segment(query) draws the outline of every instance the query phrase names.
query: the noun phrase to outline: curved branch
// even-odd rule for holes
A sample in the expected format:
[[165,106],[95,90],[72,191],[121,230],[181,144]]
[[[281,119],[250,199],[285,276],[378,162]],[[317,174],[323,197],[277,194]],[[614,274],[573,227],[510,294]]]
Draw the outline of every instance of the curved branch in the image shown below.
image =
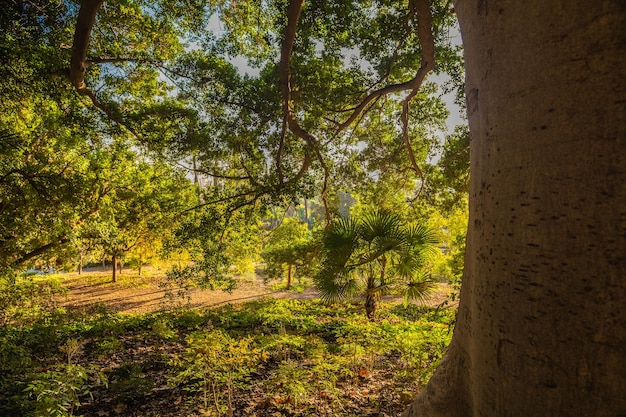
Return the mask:
[[163,63],[155,60],[141,58],[123,57],[119,57],[115,58],[111,57],[98,57],[86,61],[84,66],[88,67],[94,65],[111,63],[109,64],[122,63],[131,63],[151,65],[178,77],[187,79],[199,83],[213,81],[207,77],[198,80],[186,74],[163,65]]
[[179,214],[185,214],[203,207],[210,205],[233,200],[243,197],[252,195],[256,196],[252,199],[254,200],[258,199],[259,196],[264,194],[264,192],[259,192],[256,190],[252,190],[237,194],[224,197],[213,200],[199,204],[187,209],[180,211]]
[[19,266],[31,259],[45,253],[51,249],[69,242],[69,239],[64,237],[57,240],[41,246],[23,255],[18,259],[14,261],[10,264],[10,267],[14,268]]
[[141,140],[142,138],[140,134],[131,126],[127,122],[122,119],[116,114],[112,112],[110,108],[98,100],[94,91],[85,87],[82,91],[80,89],[79,92],[83,95],[89,97],[93,105],[100,110],[112,121],[127,129],[128,131],[136,137]]
[[413,170],[417,173],[421,180],[420,188],[415,196],[411,201],[414,201],[421,193],[424,183],[424,176],[416,161],[409,136],[408,127],[408,116],[410,103],[417,93],[427,73],[434,68],[435,56],[434,37],[432,31],[432,17],[429,0],[412,0],[410,3],[418,18],[418,36],[422,50],[421,59],[422,63],[415,78],[416,84],[404,100],[401,115],[403,141],[407,149],[408,154]]
[[[291,100],[291,87],[290,83],[291,77],[290,62],[296,37],[297,27],[304,3],[304,0],[290,0],[287,11],[287,25],[285,31],[285,35],[281,49],[279,68],[280,87],[283,101],[283,125],[288,127],[291,132],[296,136],[302,139],[308,146],[314,150],[322,166],[326,167],[320,151],[317,138],[309,132],[302,128],[296,119],[290,104]],[[306,151],[301,169],[293,180],[301,178],[309,167],[311,160],[309,155]],[[281,155],[284,144],[281,137],[281,146],[277,162],[280,162]],[[280,170],[279,166],[279,175],[282,175]],[[283,185],[282,181],[279,186]]]
[[407,17],[411,17],[413,10],[417,18],[417,29],[421,50],[421,65],[413,79],[402,83],[388,85],[372,92],[359,103],[354,109],[351,115],[342,123],[338,127],[339,132],[346,129],[373,100],[379,97],[393,93],[410,90],[411,92],[409,102],[420,87],[428,72],[435,68],[435,56],[434,37],[432,31],[432,17],[429,0],[410,0],[411,11]]
[[279,68],[280,81],[280,85],[283,101],[283,111],[285,116],[290,112],[289,103],[291,99],[291,91],[290,80],[291,76],[290,69],[290,61],[295,41],[297,27],[304,3],[304,0],[290,0],[287,12],[287,25],[285,31],[285,37],[281,49]]
[[179,162],[176,162],[176,166],[177,165],[190,172],[199,173],[204,174],[208,176],[221,179],[236,180],[250,180],[252,176],[231,176],[208,171],[195,167],[189,167]]
[[139,133],[117,115],[112,112],[111,109],[98,100],[94,91],[88,88],[85,82],[85,74],[86,68],[90,65],[87,59],[87,52],[92,32],[98,11],[103,4],[105,0],[83,0],[81,4],[77,19],[73,41],[70,65],[70,70],[68,76],[72,84],[79,94],[87,96],[95,107],[102,111],[109,119],[124,127],[135,136],[141,140]]
[[84,79],[85,69],[86,71],[87,51],[92,30],[95,23],[97,12],[104,2],[104,0],[83,0],[78,15],[73,41],[69,78],[76,89],[82,94],[87,88]]
[[404,45],[411,31],[409,21],[412,20],[415,14],[415,7],[410,7],[408,12],[405,18],[405,22],[404,28],[405,32],[396,45],[390,59],[385,73],[372,87],[382,83],[384,81],[388,80],[389,77],[394,64],[397,59],[400,50]]
[[[402,128],[402,135],[404,144],[406,148],[413,171],[415,171],[420,178],[421,182],[420,188],[414,197],[409,201],[415,201],[420,194],[423,188],[424,182],[424,176],[422,171],[417,164],[410,140],[408,130],[408,119],[409,103],[412,98],[415,94],[411,93],[403,102],[403,108],[401,116]],[[418,92],[414,89],[414,93]]]

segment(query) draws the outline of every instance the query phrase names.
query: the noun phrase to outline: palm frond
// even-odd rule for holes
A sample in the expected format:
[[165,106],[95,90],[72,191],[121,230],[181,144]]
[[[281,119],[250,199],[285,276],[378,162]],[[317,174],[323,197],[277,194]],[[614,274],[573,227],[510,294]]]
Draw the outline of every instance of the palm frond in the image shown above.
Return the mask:
[[342,273],[344,271],[330,271],[322,269],[320,272],[313,277],[314,285],[318,292],[320,297],[323,301],[331,303],[345,299],[354,294],[358,289],[358,283],[355,278],[354,278],[348,274]]
[[407,229],[407,240],[411,243],[409,243],[412,248],[420,253],[423,257],[428,258],[437,252],[440,241],[439,234],[434,230],[422,224],[410,224]]
[[439,240],[436,232],[422,225],[407,224],[399,214],[377,209],[356,220],[344,218],[335,221],[329,229],[323,239],[323,255],[322,268],[314,279],[315,286],[319,292],[322,299],[328,302],[338,301],[356,294],[376,299],[396,288],[404,290],[405,300],[417,299],[422,300],[426,299],[432,291],[434,285],[422,271],[431,254],[436,253]]
[[324,253],[324,262],[329,270],[335,270],[343,268],[353,253],[357,240],[356,225],[350,218],[342,218],[333,222],[330,228],[325,235],[322,242]]
[[422,269],[426,260],[419,252],[409,252],[402,256],[398,257],[392,266],[393,268],[393,274],[402,277],[406,279],[411,279],[415,274],[417,272]]
[[429,277],[423,274],[406,283],[404,294],[405,302],[405,306],[411,300],[418,300],[423,303],[431,297],[434,290],[436,284]]
[[364,295],[368,294],[373,295],[376,299],[380,299],[381,297],[390,293],[391,293],[395,286],[394,284],[390,282],[385,282],[387,283],[382,283],[372,288],[368,288],[364,291]]
[[359,225],[358,231],[360,236],[367,242],[373,242],[374,240],[386,237],[398,236],[401,232],[403,222],[401,217],[397,214],[381,209],[365,215]]

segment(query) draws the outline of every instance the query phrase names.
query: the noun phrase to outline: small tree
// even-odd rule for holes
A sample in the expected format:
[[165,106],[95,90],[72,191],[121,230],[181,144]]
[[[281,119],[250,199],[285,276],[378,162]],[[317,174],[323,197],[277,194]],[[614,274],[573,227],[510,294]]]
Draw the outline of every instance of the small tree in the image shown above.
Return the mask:
[[427,277],[424,267],[430,255],[436,251],[437,237],[433,231],[421,225],[407,224],[398,214],[383,210],[379,210],[365,215],[362,219],[342,218],[334,222],[325,235],[322,243],[323,257],[321,270],[315,277],[315,285],[324,300],[333,301],[357,295],[363,296],[367,315],[370,320],[374,320],[378,300],[393,289],[399,289],[404,292],[405,300],[425,298],[432,288],[432,283]]
[[272,231],[267,244],[262,254],[263,258],[267,264],[266,271],[269,279],[283,278],[286,266],[287,272],[287,290],[291,287],[294,269],[300,274],[305,270],[310,269],[316,250],[316,245],[309,230],[307,224],[292,218],[285,218],[281,224],[277,228]]

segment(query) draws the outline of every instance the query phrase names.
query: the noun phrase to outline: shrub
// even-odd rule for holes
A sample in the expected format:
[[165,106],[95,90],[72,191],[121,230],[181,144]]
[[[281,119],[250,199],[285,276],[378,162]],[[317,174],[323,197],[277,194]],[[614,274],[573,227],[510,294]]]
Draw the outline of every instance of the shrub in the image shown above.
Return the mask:
[[43,278],[39,278],[35,276],[19,276],[13,273],[0,274],[0,325],[4,326],[9,324],[18,325],[31,325],[47,317],[57,308],[56,303],[56,296],[64,294],[66,291],[62,288],[59,280],[49,276]]
[[[172,362],[180,369],[171,382],[185,385],[183,389],[193,392],[202,393],[204,409],[208,410],[210,401],[217,416],[221,415],[223,411],[227,411],[228,415],[232,417],[233,411],[232,395],[235,388],[243,388],[250,375],[254,370],[259,357],[259,352],[252,347],[252,338],[244,338],[235,340],[222,330],[213,330],[206,332],[197,332],[188,336],[186,340],[188,345],[181,356]],[[224,405],[223,390],[227,395],[227,403]]]

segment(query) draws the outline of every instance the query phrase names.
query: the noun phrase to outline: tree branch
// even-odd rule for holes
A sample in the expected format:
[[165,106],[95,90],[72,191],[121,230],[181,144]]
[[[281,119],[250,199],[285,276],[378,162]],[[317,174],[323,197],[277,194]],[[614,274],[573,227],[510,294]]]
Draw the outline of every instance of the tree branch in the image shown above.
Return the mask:
[[180,214],[184,214],[206,206],[236,199],[242,197],[257,194],[257,197],[253,199],[256,200],[260,194],[264,194],[264,192],[260,192],[257,190],[250,190],[252,191],[242,192],[242,193],[217,199],[202,203],[190,208],[181,211]]
[[[319,142],[316,137],[306,130],[301,127],[296,118],[290,104],[291,100],[291,87],[290,82],[291,78],[290,65],[290,60],[292,55],[298,23],[302,10],[304,4],[304,0],[290,0],[287,11],[287,25],[285,31],[285,35],[281,49],[279,68],[280,86],[283,102],[283,122],[295,136],[301,138],[315,153],[325,172],[325,181],[324,192],[326,188],[326,180],[328,176],[328,170],[319,147]],[[310,166],[311,160],[310,155],[305,151],[302,167],[296,176],[290,181],[296,181],[304,175]],[[281,138],[278,161],[279,162],[284,144]],[[283,183],[281,182],[278,187],[282,187]],[[280,169],[278,174],[281,175]]]
[[429,71],[434,69],[435,59],[435,54],[434,39],[432,31],[432,17],[429,0],[411,0],[410,5],[415,11],[418,21],[418,36],[421,47],[421,66],[414,80],[416,83],[408,96],[404,99],[401,116],[403,141],[407,149],[408,154],[413,170],[417,173],[421,180],[420,188],[415,196],[411,201],[413,201],[420,195],[424,185],[424,176],[416,161],[409,136],[408,127],[408,118],[410,102],[417,94],[418,90]]
[[420,87],[428,72],[434,69],[435,64],[434,55],[435,50],[434,43],[434,38],[432,32],[432,18],[429,0],[410,0],[411,11],[407,17],[411,17],[414,11],[418,21],[417,26],[418,37],[421,49],[421,65],[413,79],[403,83],[393,84],[383,87],[371,93],[360,102],[354,109],[351,115],[342,123],[338,127],[339,131],[346,129],[373,100],[384,95],[409,90],[411,91],[409,102]]
[[183,164],[179,162],[176,162],[177,165],[190,172],[195,172],[204,174],[208,176],[221,179],[236,180],[249,180],[252,178],[249,176],[232,176],[211,172],[195,167],[188,167]]
[[87,51],[92,30],[95,23],[97,12],[104,2],[104,0],[83,0],[78,14],[72,49],[69,78],[77,91],[84,94],[87,89],[84,79],[85,69],[86,71]]
[[140,139],[138,132],[116,115],[106,106],[97,99],[94,91],[88,88],[85,82],[85,72],[89,64],[87,60],[87,52],[97,13],[105,0],[83,0],[78,14],[73,41],[69,75],[70,81],[79,94],[87,96],[95,107],[99,109],[111,120],[124,127],[135,136]]
[[42,254],[51,249],[55,247],[63,244],[69,242],[69,239],[65,238],[60,239],[60,240],[43,245],[22,256],[11,264],[10,267],[17,267],[31,259]]

